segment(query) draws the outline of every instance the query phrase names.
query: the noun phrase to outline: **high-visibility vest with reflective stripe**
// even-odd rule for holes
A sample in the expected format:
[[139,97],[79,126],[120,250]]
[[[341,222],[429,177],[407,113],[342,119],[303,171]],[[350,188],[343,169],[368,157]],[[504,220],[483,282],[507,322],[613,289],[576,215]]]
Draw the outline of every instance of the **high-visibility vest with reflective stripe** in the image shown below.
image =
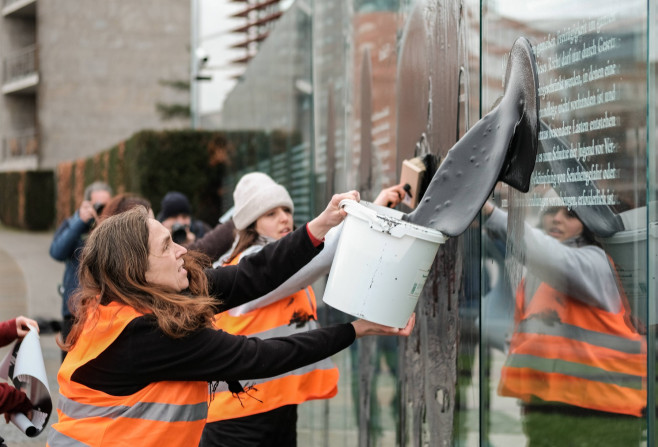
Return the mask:
[[97,446],[148,446],[161,447],[169,445],[198,445],[207,415],[208,383],[200,381],[178,381],[154,382],[133,394],[125,396],[114,396],[90,388],[70,380],[77,369],[102,353],[133,319],[141,315],[131,307],[114,303],[105,306],[99,306],[98,318],[90,318],[86,323],[82,334],[66,357],[58,373],[58,379],[60,396],[57,410],[59,419],[48,437],[48,446],[55,447],[84,445]]
[[[278,376],[257,380],[240,381],[246,392],[235,396],[228,390],[215,393],[211,400],[208,412],[208,422],[212,422],[240,417],[266,412],[285,405],[298,404],[309,400],[331,398],[337,393],[338,369],[329,358]],[[228,311],[217,315],[215,319],[216,327],[232,334],[257,337],[263,339],[290,335],[318,328],[315,296],[310,286],[293,295],[238,316],[231,316]],[[238,256],[229,264],[236,264],[239,260]]]
[[641,416],[646,405],[647,393],[646,382],[647,340],[630,324],[628,306],[622,293],[622,306],[618,312],[614,313],[583,303],[560,292],[545,283],[541,283],[532,299],[526,306],[523,281],[516,292],[516,327],[510,343],[510,352],[503,368],[499,388],[500,395],[516,397],[530,403],[533,396],[546,401],[563,403],[584,408],[607,412]]

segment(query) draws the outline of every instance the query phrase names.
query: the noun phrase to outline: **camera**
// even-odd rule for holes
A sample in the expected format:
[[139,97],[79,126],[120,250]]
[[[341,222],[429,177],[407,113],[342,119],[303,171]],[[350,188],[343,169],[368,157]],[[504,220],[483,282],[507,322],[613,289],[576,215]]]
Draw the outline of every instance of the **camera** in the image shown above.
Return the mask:
[[97,215],[100,215],[102,212],[105,206],[105,204],[101,203],[94,203],[93,206],[94,210],[95,210]]
[[171,230],[171,236],[174,243],[179,244],[184,243],[187,239],[187,232],[188,228],[187,225],[180,223],[174,223]]

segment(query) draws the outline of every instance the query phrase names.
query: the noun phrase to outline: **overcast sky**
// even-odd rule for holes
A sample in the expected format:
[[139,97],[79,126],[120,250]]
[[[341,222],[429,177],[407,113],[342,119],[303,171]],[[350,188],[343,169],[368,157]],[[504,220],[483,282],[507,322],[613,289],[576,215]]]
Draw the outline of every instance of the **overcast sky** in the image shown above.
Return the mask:
[[202,114],[221,110],[224,99],[227,94],[235,84],[233,77],[242,73],[244,66],[230,64],[230,60],[238,58],[244,55],[244,50],[228,48],[245,37],[228,32],[243,24],[244,20],[228,17],[245,7],[242,3],[232,3],[228,0],[198,0],[200,22],[198,45],[208,54],[209,58],[204,74],[212,76],[212,81],[200,81],[199,100],[199,109]]

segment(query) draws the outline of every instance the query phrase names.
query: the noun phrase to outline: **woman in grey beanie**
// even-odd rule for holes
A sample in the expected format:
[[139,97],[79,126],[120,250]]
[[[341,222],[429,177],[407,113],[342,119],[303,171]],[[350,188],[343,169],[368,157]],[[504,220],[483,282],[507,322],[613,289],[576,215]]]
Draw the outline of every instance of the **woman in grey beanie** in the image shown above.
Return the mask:
[[[306,367],[274,378],[263,379],[255,383],[241,383],[247,392],[238,399],[228,390],[215,393],[208,411],[207,423],[199,446],[254,446],[263,445],[296,446],[297,404],[308,400],[334,397],[337,391],[338,369],[328,358]],[[224,260],[224,265],[237,264],[242,257],[260,250],[264,246],[285,236],[293,230],[293,217],[294,205],[286,189],[264,173],[254,172],[241,177],[234,191],[234,208],[233,221],[238,232],[236,242],[229,255]],[[247,311],[232,309],[217,315],[215,324],[218,328],[235,335],[254,336],[261,338],[279,337],[307,331],[317,328],[317,305],[313,290],[310,286],[272,302],[251,305]]]

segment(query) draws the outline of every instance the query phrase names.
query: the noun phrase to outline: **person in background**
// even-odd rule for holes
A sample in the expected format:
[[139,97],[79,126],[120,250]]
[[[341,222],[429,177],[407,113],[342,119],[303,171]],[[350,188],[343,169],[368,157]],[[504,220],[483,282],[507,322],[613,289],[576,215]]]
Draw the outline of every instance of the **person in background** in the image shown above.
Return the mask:
[[170,191],[163,197],[157,219],[172,233],[172,237],[175,242],[186,246],[193,242],[197,239],[203,237],[205,233],[211,230],[210,226],[204,222],[193,218],[191,207],[189,200],[184,194],[176,191]]
[[[78,210],[69,218],[63,221],[55,233],[49,252],[52,258],[66,263],[62,284],[58,287],[62,300],[62,317],[61,336],[65,340],[70,330],[72,323],[72,316],[68,306],[69,299],[73,292],[78,286],[78,278],[77,273],[79,262],[79,255],[89,233],[105,206],[112,197],[112,188],[104,182],[97,181],[87,186],[84,192],[84,198]],[[62,359],[66,356],[66,352],[62,351]]]
[[205,233],[204,236],[185,246],[189,250],[200,251],[213,260],[217,260],[229,250],[233,243],[236,229],[232,218],[222,223],[218,223],[213,229]]
[[[6,419],[12,413],[23,413],[28,415],[32,409],[32,405],[24,392],[6,383],[0,383],[0,413],[5,414]],[[39,328],[37,322],[23,316],[0,323],[0,347],[5,346],[17,339],[21,339],[27,335],[29,331],[29,326],[34,327],[38,332]]]
[[[642,434],[642,422],[647,400],[646,375],[647,349],[646,340],[633,320],[628,302],[620,283],[613,263],[578,216],[577,211],[558,205],[545,212],[553,218],[543,222],[543,230],[524,224],[522,237],[514,237],[513,242],[520,245],[526,273],[517,289],[513,331],[498,390],[500,395],[519,398],[522,403],[524,430],[531,446],[603,446],[638,445]],[[484,227],[492,237],[504,240],[507,236],[507,214],[488,201],[482,209],[486,222]]]
[[[207,422],[199,445],[203,447],[218,446],[296,446],[297,405],[305,401],[331,398],[337,393],[338,369],[328,358],[285,374],[242,385],[250,387],[248,397],[239,400],[228,390],[216,393],[209,407]],[[237,265],[240,260],[291,233],[294,228],[293,216],[294,204],[287,190],[264,173],[253,172],[243,176],[237,184],[233,193],[234,203],[233,223],[237,231],[234,246],[221,260],[223,265]],[[214,322],[217,328],[234,335],[255,336],[265,339],[307,332],[318,327],[317,304],[313,289],[309,285],[289,296],[284,296],[265,302],[254,301],[217,315]]]
[[131,193],[123,193],[117,195],[110,200],[104,208],[99,218],[99,223],[100,223],[109,217],[129,210],[137,206],[142,206],[147,210],[149,217],[154,218],[154,216],[151,204],[148,200],[138,195]]
[[[73,298],[74,326],[63,348],[70,351],[58,373],[60,397],[58,401],[58,422],[52,426],[47,443],[50,447],[77,445],[137,445],[142,446],[197,445],[206,421],[208,400],[208,382],[221,381],[235,393],[247,394],[238,381],[275,376],[319,361],[349,346],[356,338],[368,335],[409,335],[414,325],[413,315],[404,329],[390,328],[362,320],[285,337],[264,340],[231,335],[212,327],[214,314],[239,305],[276,287],[321,251],[325,233],[344,219],[345,213],[338,205],[343,198],[358,200],[358,192],[334,195],[328,206],[317,218],[278,241],[247,257],[238,265],[209,270],[209,260],[173,242],[169,231],[159,222],[150,218],[142,206],[105,219],[90,236],[85,246],[80,265],[80,288]],[[218,384],[213,383],[210,388],[216,392]]]

